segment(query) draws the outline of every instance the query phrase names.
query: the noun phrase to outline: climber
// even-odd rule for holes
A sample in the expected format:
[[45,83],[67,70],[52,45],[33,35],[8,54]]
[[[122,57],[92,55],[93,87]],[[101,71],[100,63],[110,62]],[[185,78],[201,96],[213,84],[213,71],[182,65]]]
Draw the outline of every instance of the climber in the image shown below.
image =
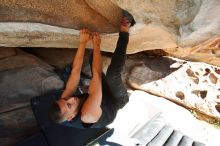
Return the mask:
[[[102,60],[100,51],[100,47],[101,39],[99,33],[95,32],[91,33],[86,29],[82,29],[80,32],[80,44],[72,64],[72,69],[64,90],[60,98],[52,104],[49,110],[49,119],[54,122],[67,126],[79,128],[97,128],[104,127],[109,124],[113,121],[117,113],[118,109],[122,108],[128,101],[128,96],[127,91],[122,82],[121,75],[122,70],[125,63],[127,46],[129,39],[129,28],[135,24],[133,17],[128,13],[123,16],[121,22],[118,42],[115,50],[110,64],[107,70],[106,75],[102,72]],[[83,58],[87,42],[91,39],[92,40],[93,48],[92,63],[91,67],[92,77],[90,83],[89,88],[87,93],[77,94],[74,92],[77,90],[80,79],[81,69],[83,62]]]

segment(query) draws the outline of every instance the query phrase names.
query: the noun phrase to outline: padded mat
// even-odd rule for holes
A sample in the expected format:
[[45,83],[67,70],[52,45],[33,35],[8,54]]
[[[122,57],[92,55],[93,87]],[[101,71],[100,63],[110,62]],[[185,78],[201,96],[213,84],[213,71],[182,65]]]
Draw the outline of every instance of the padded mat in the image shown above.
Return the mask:
[[109,129],[105,128],[97,128],[79,129],[71,127],[69,127],[49,122],[47,114],[50,106],[53,101],[59,98],[62,93],[62,91],[53,91],[51,92],[46,94],[42,96],[36,97],[31,100],[31,104],[33,112],[37,121],[38,125],[42,131],[44,135],[49,146],[81,146],[86,144],[99,136]]
[[48,145],[43,134],[42,133],[38,133],[26,139],[21,141],[18,143],[12,146],[48,146]]
[[118,138],[118,133],[114,133],[114,129],[111,129],[106,132],[94,140],[89,143],[88,146],[100,145],[119,146],[129,145],[130,146],[205,146],[205,144],[193,140],[192,138],[185,135],[180,131],[179,130],[175,130],[173,126],[168,123],[161,115],[162,114],[157,114],[150,120],[145,123],[141,126],[139,127],[135,127],[138,129],[134,129],[133,133],[134,134],[130,133],[130,136],[127,137],[127,140],[124,136],[124,139],[120,138]]

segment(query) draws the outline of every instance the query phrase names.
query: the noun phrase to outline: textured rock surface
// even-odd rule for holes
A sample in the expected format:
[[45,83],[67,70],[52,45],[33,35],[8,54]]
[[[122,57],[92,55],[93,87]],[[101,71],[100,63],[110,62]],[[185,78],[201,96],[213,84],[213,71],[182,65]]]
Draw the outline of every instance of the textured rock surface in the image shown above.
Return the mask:
[[[55,48],[50,48],[46,49],[44,48],[27,48],[24,50],[26,50],[30,53],[42,60],[55,67],[62,68],[63,68],[69,63],[71,63],[75,55],[76,51],[76,49],[71,49]],[[86,52],[87,54],[87,51]],[[48,55],[49,54],[51,55]]]
[[[78,44],[79,29],[86,26],[92,30],[96,30],[102,32],[102,51],[112,52],[117,40],[117,34],[112,32],[118,32],[118,22],[121,16],[122,9],[128,10],[134,17],[138,24],[131,29],[131,33],[130,43],[128,47],[128,53],[133,53],[146,50],[163,49],[169,53],[179,58],[185,58],[190,60],[203,61],[212,64],[219,65],[219,42],[213,46],[200,47],[199,44],[207,40],[206,44],[210,44],[219,35],[220,29],[220,17],[218,17],[219,11],[220,1],[216,0],[169,0],[157,1],[145,0],[137,2],[132,0],[109,0],[103,1],[79,0],[45,1],[24,1],[0,0],[0,46],[42,47],[49,47],[76,48]],[[38,22],[36,23],[27,23],[29,22]],[[27,22],[25,23],[18,23],[20,22]],[[112,33],[107,34],[103,32]]]
[[[51,70],[54,69],[46,63],[41,60],[35,56],[29,54],[22,51],[18,49],[15,49],[14,52],[15,55],[2,58],[1,57],[0,64],[0,71],[6,71],[12,69],[17,69],[27,67],[36,67],[41,66],[43,68]],[[6,48],[0,48],[1,50]],[[5,52],[7,52],[6,50]],[[3,53],[2,54],[3,56]]]
[[[47,24],[51,25],[64,27],[76,29],[79,29],[83,27],[87,27],[93,30],[105,32],[113,32],[117,31],[118,26],[118,22],[121,13],[121,9],[109,1],[102,2],[95,0],[96,1],[84,0],[63,0],[59,1],[53,0],[40,0],[36,1],[32,0],[22,0],[18,1],[8,0],[0,0],[0,14],[2,22],[34,22]],[[115,13],[108,13],[113,12]]]
[[[179,60],[173,64],[169,64],[172,69],[176,63],[180,65],[176,66],[177,70],[167,75],[160,79],[149,82],[149,77],[150,72],[148,70],[152,68],[148,65],[142,66],[141,70],[137,70],[137,67],[132,69],[128,78],[128,83],[133,87],[165,98],[176,103],[194,111],[207,115],[220,121],[219,104],[219,95],[220,93],[219,88],[220,80],[219,68],[215,66],[209,65],[204,63],[186,62]],[[162,66],[159,64],[153,66],[157,67]],[[153,72],[154,76],[157,74]],[[132,77],[135,76],[136,78]]]
[[14,48],[5,48],[1,47],[0,50],[0,59],[6,58],[12,56],[16,55],[16,49]]
[[5,58],[0,59],[0,94],[2,95],[0,98],[1,101],[0,106],[0,113],[2,113],[29,105],[29,100],[33,97],[38,96],[51,90],[60,89],[63,87],[63,81],[57,76],[53,70],[54,68],[48,64],[42,61],[38,58],[32,55],[16,49],[16,55]]
[[215,37],[211,38],[204,42],[192,48],[176,48],[166,49],[165,51],[172,55],[178,57],[176,58],[181,58],[185,60],[189,60],[201,62],[204,62],[218,66],[220,66],[220,37],[218,36],[219,37]]

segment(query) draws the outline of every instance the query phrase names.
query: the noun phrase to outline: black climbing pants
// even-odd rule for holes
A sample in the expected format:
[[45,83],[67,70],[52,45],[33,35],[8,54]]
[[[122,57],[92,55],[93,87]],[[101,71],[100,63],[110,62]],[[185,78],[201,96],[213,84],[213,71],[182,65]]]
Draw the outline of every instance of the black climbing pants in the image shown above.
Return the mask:
[[[125,32],[120,32],[119,34],[119,38],[117,42],[116,48],[113,54],[111,62],[107,70],[106,75],[106,81],[108,85],[110,91],[113,97],[114,98],[115,98],[118,105],[118,108],[122,108],[128,101],[128,95],[127,90],[122,81],[121,73],[125,64],[126,56],[127,45],[129,41],[129,33]],[[104,84],[103,86],[105,86]]]

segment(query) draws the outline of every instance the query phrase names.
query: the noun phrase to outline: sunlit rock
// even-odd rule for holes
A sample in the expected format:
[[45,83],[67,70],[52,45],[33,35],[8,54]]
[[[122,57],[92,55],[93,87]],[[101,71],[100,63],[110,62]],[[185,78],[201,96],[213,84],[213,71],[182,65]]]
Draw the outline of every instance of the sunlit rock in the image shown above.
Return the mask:
[[[194,62],[188,62],[181,60],[176,59],[172,58],[178,62],[174,63],[170,63],[170,69],[168,67],[167,71],[169,70],[174,66],[171,64],[182,63],[176,70],[168,74],[164,73],[163,78],[149,82],[148,81],[150,75],[146,76],[145,74],[151,74],[145,71],[151,66],[151,62],[148,62],[146,66],[142,66],[142,70],[137,70],[133,69],[128,76],[128,82],[131,87],[135,88],[166,99],[191,110],[197,113],[205,115],[209,117],[209,118],[213,118],[219,121],[220,120],[219,105],[219,94],[220,76],[215,72],[220,68],[215,66],[204,63]],[[164,63],[155,63],[154,66],[162,66],[160,65]],[[133,78],[134,74],[133,74],[135,70],[136,78]],[[158,67],[157,71],[159,71],[159,67]]]
[[[163,49],[171,55],[184,59],[190,60],[201,61],[220,66],[219,56],[220,56],[218,36],[220,32],[220,21],[219,12],[220,0],[169,0],[157,1],[145,0],[136,2],[132,0],[105,0],[107,1],[88,0],[76,1],[78,0],[45,1],[41,0],[37,1],[32,0],[28,1],[24,0],[17,1],[7,0],[0,0],[0,46],[13,47],[46,47],[75,48],[78,46],[79,38],[79,29],[86,27],[93,31],[99,31],[102,35],[102,51],[113,52],[118,37],[119,23],[122,13],[122,9],[129,11],[134,17],[137,23],[130,31],[130,42],[128,46],[128,54],[139,52],[146,50]],[[87,47],[93,47],[90,43]]]

